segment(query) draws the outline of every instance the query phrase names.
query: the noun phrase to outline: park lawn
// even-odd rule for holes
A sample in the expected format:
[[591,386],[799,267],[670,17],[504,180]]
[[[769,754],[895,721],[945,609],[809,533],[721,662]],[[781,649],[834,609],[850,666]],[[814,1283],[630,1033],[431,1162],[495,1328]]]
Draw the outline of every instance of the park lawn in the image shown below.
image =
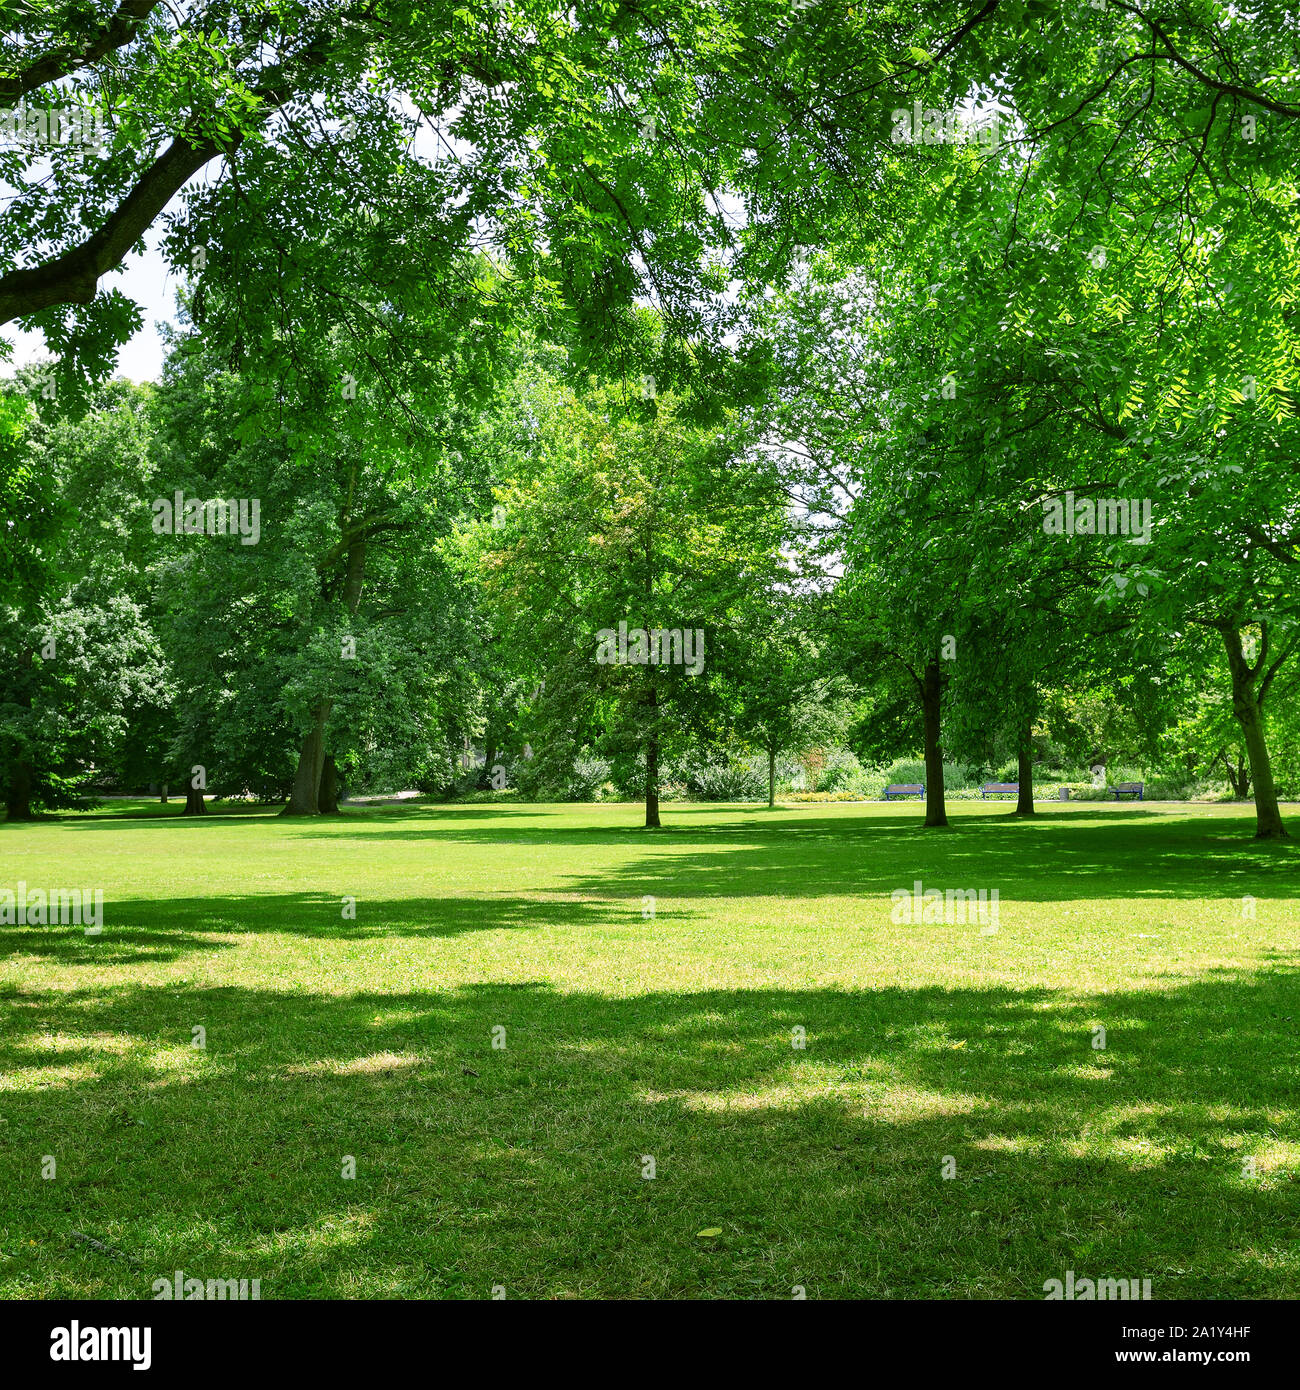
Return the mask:
[[[1300,1297],[1300,847],[1253,845],[1249,807],[1051,804],[1023,823],[1004,805],[956,803],[950,832],[922,832],[917,805],[664,806],[665,830],[644,832],[639,806],[397,805],[302,822],[246,811],[192,819],[143,803],[0,828],[0,887],[102,887],[105,928],[0,926],[0,1297],[149,1299],[156,1278],[260,1278],[262,1298],[529,1298],[875,1298],[1039,1298],[1052,1277],[1151,1278],[1154,1297]],[[892,923],[891,889],[998,888],[999,926]]]

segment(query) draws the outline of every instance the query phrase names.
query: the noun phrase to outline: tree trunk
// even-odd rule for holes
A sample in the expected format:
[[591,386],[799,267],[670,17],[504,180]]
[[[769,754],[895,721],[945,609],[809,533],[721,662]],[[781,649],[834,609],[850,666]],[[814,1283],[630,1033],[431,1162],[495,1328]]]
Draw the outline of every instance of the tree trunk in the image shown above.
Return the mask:
[[332,707],[332,701],[322,700],[313,712],[313,725],[304,739],[289,800],[280,814],[290,816],[320,814],[320,786],[325,756],[324,739],[326,723]]
[[646,757],[645,828],[660,828],[659,801],[659,744],[656,721],[657,709],[657,691],[652,684],[649,694],[648,706],[650,715],[650,727],[646,743]]
[[33,819],[31,804],[33,780],[33,770],[31,764],[24,760],[18,760],[10,765],[6,794],[6,818],[11,821]]
[[940,742],[941,692],[941,669],[938,656],[933,656],[927,663],[921,685],[921,696],[924,732],[924,754],[926,773],[926,814],[924,823],[926,827],[940,828],[948,825],[945,806],[942,751]]
[[326,754],[323,761],[319,794],[319,809],[321,814],[339,814],[339,785],[334,756]]
[[1015,815],[1026,816],[1035,814],[1033,796],[1033,761],[1032,724],[1030,720],[1026,719],[1021,729],[1018,747],[1018,795]]
[[[289,799],[280,814],[288,816],[321,814],[321,782],[326,758],[325,729],[333,702],[323,697],[313,712],[313,725],[304,739]],[[343,601],[350,615],[356,615],[364,583],[367,542],[363,536],[353,538],[348,546],[347,567],[343,590]]]
[[1250,773],[1241,756],[1230,757],[1228,749],[1222,749],[1218,757],[1222,762],[1235,798],[1245,800],[1249,794]]
[[776,754],[774,748],[768,752],[769,770],[769,808],[774,810],[775,802],[775,768]]
[[[31,804],[35,774],[33,764],[19,753],[9,764],[6,785],[6,819],[12,821],[34,819]],[[6,685],[5,699],[11,701],[30,716],[33,705],[32,683],[35,654],[31,648],[25,648],[19,654],[18,663],[19,673],[15,682],[17,688],[11,693]]]
[[1247,662],[1242,646],[1239,628],[1234,624],[1224,624],[1219,628],[1224,641],[1232,683],[1233,710],[1241,727],[1250,767],[1250,776],[1255,788],[1254,796],[1257,820],[1256,839],[1275,840],[1290,838],[1281,818],[1263,724],[1261,702],[1256,692],[1256,680],[1259,674],[1258,667]]
[[207,816],[207,803],[203,798],[203,787],[195,787],[192,777],[185,785],[185,810],[181,811],[181,816]]
[[160,790],[160,802],[163,804],[169,804],[169,788],[167,783],[162,783]]
[[1233,783],[1237,796],[1244,800],[1249,796],[1250,786],[1250,773],[1249,768],[1239,756],[1236,761],[1236,775]]

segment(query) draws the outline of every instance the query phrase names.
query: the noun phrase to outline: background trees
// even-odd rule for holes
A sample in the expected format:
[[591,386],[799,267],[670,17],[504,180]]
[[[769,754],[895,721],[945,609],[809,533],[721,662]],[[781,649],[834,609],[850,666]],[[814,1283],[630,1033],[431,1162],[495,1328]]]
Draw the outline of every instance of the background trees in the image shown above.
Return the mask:
[[[1256,801],[1260,837],[1283,837],[1269,725],[1290,731],[1297,618],[1295,79],[1284,43],[1260,16],[1208,0],[1182,6],[933,5],[917,16],[825,5],[628,3],[560,13],[524,0],[454,6],[350,0],[329,16],[301,0],[253,6],[61,5],[0,40],[0,109],[47,112],[0,151],[13,199],[0,244],[0,311],[43,333],[56,360],[0,398],[1,601],[11,671],[0,718],[0,774],[14,815],[98,780],[187,786],[193,813],[209,790],[283,800],[292,815],[332,809],[344,782],[555,794],[604,785],[645,795],[650,825],[683,757],[764,760],[771,803],[782,752],[847,737],[865,754],[924,757],[928,824],[942,826],[953,767],[1014,763],[1028,815],[1037,755],[1070,746],[1104,763],[1165,756],[1175,729]],[[151,227],[182,284],[183,324],[157,390],[99,386],[138,313],[100,282]],[[148,509],[174,493],[260,502],[260,539],[152,532]],[[704,632],[703,666],[596,657],[625,630]],[[1046,517],[1073,500],[1138,506],[1142,532],[1063,534]],[[105,116],[103,149],[52,137],[47,110],[82,103]],[[932,136],[976,109],[997,123],[994,140],[899,138],[915,112]],[[82,654],[59,673],[39,653],[56,627]]]
[[181,737],[194,745],[192,762],[212,766],[218,790],[289,793],[286,814],[312,814],[336,808],[339,769],[363,784],[384,758],[383,774],[421,783],[450,769],[452,728],[464,727],[476,703],[468,679],[476,661],[471,607],[440,555],[439,538],[449,535],[477,466],[466,455],[442,381],[399,405],[381,390],[341,386],[326,349],[315,378],[272,398],[240,375],[210,371],[214,359],[195,340],[179,345],[161,413],[167,463],[158,480],[165,491],[256,502],[261,525],[258,539],[177,536],[159,555],[156,576],[177,670],[184,675]]
[[95,411],[81,419],[61,416],[54,402],[40,426],[21,396],[0,397],[10,409],[10,477],[20,510],[5,526],[14,561],[11,586],[0,609],[0,662],[7,674],[0,699],[0,773],[9,819],[23,819],[36,808],[71,804],[88,770],[104,767],[121,754],[129,718],[163,699],[164,667],[148,612],[145,572],[147,513],[142,505],[154,467],[149,450],[147,417],[149,390],[118,381],[101,393]]
[[660,760],[715,718],[718,675],[732,658],[746,595],[773,573],[784,526],[780,503],[763,474],[731,456],[716,429],[691,424],[684,401],[661,396],[647,409],[629,408],[624,387],[604,387],[583,399],[536,378],[528,395],[538,421],[532,451],[513,486],[500,491],[504,525],[481,525],[472,539],[487,605],[499,617],[501,638],[530,671],[541,673],[552,706],[558,691],[586,693],[565,705],[570,742],[578,745],[582,723],[600,713],[607,751],[624,758],[635,749],[643,772],[647,827],[659,825]]

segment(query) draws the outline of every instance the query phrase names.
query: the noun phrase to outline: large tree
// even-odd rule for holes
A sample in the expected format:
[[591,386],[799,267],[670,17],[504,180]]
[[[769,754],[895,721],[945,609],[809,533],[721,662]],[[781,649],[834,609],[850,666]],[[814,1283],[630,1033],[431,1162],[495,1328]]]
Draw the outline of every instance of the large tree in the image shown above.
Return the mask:
[[533,382],[531,400],[537,423],[531,454],[499,493],[505,525],[480,525],[471,539],[481,580],[503,637],[546,682],[548,702],[570,689],[569,716],[580,701],[612,747],[635,748],[641,754],[647,828],[659,827],[659,785],[664,758],[698,733],[716,699],[711,686],[714,666],[727,663],[748,593],[771,584],[787,522],[768,475],[736,455],[716,429],[691,423],[684,403],[666,395],[646,403],[622,384],[595,389],[580,397],[540,377]]
[[[73,805],[88,776],[109,766],[119,753],[133,712],[165,701],[166,672],[149,613],[145,563],[149,532],[145,502],[152,482],[147,390],[118,381],[99,394],[93,411],[79,418],[61,412],[57,400],[29,403],[17,392],[0,398],[24,427],[11,429],[9,475],[22,487],[32,511],[5,519],[7,541],[17,560],[13,573],[18,582],[0,596],[0,662],[8,674],[0,694],[0,780],[9,819],[27,819],[36,808]],[[36,404],[43,406],[43,420],[35,419]]]

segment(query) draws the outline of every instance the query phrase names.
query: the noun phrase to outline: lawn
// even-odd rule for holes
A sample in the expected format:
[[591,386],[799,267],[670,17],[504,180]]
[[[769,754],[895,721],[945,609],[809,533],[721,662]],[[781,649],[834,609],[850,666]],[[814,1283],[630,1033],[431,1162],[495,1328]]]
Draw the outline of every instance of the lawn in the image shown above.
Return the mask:
[[[248,811],[193,820],[141,803],[0,829],[0,887],[103,887],[103,935],[73,927],[0,926],[0,1297],[144,1298],[177,1268],[204,1278],[260,1278],[262,1297],[541,1298],[833,1298],[1039,1298],[1051,1277],[1151,1278],[1154,1297],[1300,1297],[1299,848],[1252,845],[1249,807],[1052,804],[1022,823],[1004,805],[956,804],[950,832],[921,832],[917,805],[665,806],[665,831],[642,831],[638,806],[400,805],[299,822]],[[999,889],[998,926],[893,923],[890,891],[924,887]]]

